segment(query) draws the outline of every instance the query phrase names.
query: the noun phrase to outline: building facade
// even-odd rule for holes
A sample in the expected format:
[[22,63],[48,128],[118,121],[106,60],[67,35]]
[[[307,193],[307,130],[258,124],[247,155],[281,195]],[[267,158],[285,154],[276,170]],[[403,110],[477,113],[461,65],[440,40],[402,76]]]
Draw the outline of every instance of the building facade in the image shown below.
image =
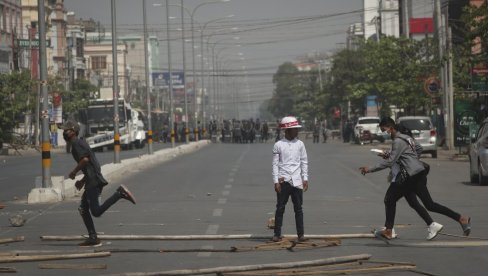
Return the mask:
[[21,9],[21,0],[0,0],[0,73],[10,72],[12,70],[18,70],[19,66],[19,49],[16,43],[17,39],[23,36]]

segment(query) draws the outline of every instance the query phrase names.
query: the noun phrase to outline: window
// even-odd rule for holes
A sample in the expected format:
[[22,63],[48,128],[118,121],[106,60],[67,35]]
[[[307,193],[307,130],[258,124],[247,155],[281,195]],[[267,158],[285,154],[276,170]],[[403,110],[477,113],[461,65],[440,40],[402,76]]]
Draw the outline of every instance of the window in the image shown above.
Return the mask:
[[79,57],[83,57],[84,55],[83,39],[80,38],[76,38],[76,56]]
[[5,29],[5,25],[6,21],[5,23],[4,11],[4,7],[0,5],[0,31],[4,31]]
[[106,56],[92,56],[91,59],[91,66],[93,70],[106,69],[107,67],[106,60]]

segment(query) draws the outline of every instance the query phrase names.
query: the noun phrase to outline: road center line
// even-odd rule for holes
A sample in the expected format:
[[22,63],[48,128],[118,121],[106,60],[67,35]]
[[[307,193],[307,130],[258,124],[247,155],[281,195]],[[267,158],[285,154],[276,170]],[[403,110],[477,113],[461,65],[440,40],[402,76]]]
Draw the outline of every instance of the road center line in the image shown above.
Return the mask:
[[235,181],[234,180],[233,178],[229,178],[228,181],[229,182],[231,183]]
[[228,196],[230,193],[230,191],[226,190],[225,189],[222,193],[223,196]]
[[219,204],[225,204],[227,200],[226,198],[219,198],[217,202]]
[[206,235],[213,235],[217,234],[219,227],[219,225],[213,224],[214,225],[209,225],[206,231]]
[[232,185],[228,184],[229,185],[225,185],[224,188],[227,189],[231,189],[232,187]]
[[214,209],[213,211],[213,215],[214,217],[218,217],[222,216],[223,209]]

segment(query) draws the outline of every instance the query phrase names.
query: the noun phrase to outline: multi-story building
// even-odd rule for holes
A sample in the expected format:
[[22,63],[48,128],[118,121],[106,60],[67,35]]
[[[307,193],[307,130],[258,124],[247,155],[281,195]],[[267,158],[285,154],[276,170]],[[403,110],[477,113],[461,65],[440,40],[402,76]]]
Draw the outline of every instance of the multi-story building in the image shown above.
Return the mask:
[[85,26],[81,20],[76,20],[74,12],[68,12],[67,15],[66,38],[67,44],[66,73],[67,73],[68,87],[77,79],[81,79],[85,77],[86,66],[84,53],[85,39]]
[[[97,32],[91,32],[86,34],[86,43],[84,49],[84,56],[87,64],[86,73],[87,79],[88,79],[99,88],[99,98],[113,98],[113,59],[112,52],[113,52],[110,33],[104,33],[103,36]],[[117,77],[119,96],[128,99],[129,94],[128,90],[127,59],[127,44],[118,42],[117,47]]]
[[21,8],[21,0],[0,0],[0,73],[16,70],[19,68],[19,51],[15,41],[23,35]]

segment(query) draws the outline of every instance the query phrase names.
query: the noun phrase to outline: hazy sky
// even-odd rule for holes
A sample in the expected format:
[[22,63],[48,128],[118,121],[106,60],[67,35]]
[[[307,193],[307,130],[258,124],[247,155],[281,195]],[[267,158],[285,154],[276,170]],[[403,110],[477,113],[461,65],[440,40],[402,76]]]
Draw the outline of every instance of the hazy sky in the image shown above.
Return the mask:
[[[249,100],[258,102],[271,95],[273,88],[271,81],[272,75],[279,65],[287,61],[295,61],[296,57],[315,52],[328,52],[342,47],[346,39],[346,32],[350,24],[361,20],[362,0],[232,0],[226,3],[200,5],[193,18],[202,25],[208,23],[204,31],[204,41],[218,53],[224,67],[235,70],[245,67],[249,75],[244,81],[249,85]],[[109,33],[111,27],[110,0],[65,0],[65,9],[76,12],[76,18],[92,18],[104,25]],[[116,0],[118,34],[142,34],[142,0]],[[162,42],[162,62],[166,64],[165,17],[165,2],[161,0],[147,0],[149,31],[151,35],[158,35]],[[177,18],[171,20],[172,38],[182,38],[176,29],[181,27],[181,12],[179,7],[171,6],[169,15]],[[172,46],[174,67],[181,68],[181,42],[174,42]],[[184,6],[190,11],[202,3],[212,1],[192,0],[184,0]],[[185,29],[190,30],[190,19],[185,12]],[[211,23],[207,22],[234,14],[231,18]],[[181,0],[169,0],[171,5],[179,5]],[[185,36],[190,39],[189,31]],[[189,54],[191,46],[186,48]],[[239,36],[238,40],[232,39]]]

